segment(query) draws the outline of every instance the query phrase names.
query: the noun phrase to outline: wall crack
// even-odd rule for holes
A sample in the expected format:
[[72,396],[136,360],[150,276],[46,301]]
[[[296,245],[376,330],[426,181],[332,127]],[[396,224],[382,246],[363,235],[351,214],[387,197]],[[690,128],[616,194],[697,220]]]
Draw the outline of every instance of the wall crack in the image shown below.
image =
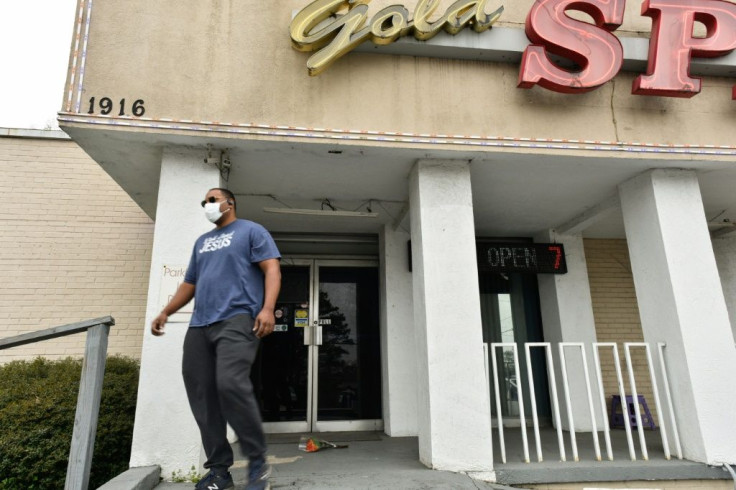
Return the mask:
[[619,135],[618,126],[615,111],[614,99],[615,93],[615,80],[611,80],[611,92],[610,103],[612,123],[613,124],[615,139],[616,143],[621,141]]

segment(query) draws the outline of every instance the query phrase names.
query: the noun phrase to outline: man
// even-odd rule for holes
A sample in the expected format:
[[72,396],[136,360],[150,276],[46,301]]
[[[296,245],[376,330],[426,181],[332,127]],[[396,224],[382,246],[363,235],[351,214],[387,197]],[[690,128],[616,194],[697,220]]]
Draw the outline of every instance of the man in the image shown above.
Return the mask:
[[274,309],[280,287],[280,254],[271,236],[260,224],[236,218],[236,203],[234,195],[228,189],[212,188],[202,202],[205,216],[217,226],[197,239],[184,280],[170,302],[152,322],[151,331],[156,336],[163,335],[167,318],[195,298],[194,310],[184,342],[183,353],[183,376],[191,410],[199,427],[207,460],[204,466],[210,470],[194,488],[213,490],[230,488],[234,484],[228,468],[233,464],[233,454],[226,435],[226,423],[230,424],[239,439],[242,452],[249,460],[248,490],[263,490],[268,488],[270,469],[265,460],[266,447],[261,417],[250,379],[250,371],[258,349],[259,339],[271,333],[275,324]]

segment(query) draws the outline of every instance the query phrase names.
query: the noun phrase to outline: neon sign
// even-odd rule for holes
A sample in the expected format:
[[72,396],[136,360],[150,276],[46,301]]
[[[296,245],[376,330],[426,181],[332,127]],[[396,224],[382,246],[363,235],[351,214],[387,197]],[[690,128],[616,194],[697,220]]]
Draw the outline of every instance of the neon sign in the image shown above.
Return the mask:
[[[401,5],[391,5],[379,11],[367,23],[368,0],[316,0],[299,12],[291,22],[290,31],[293,46],[296,50],[308,52],[317,51],[306,61],[310,76],[318,75],[336,60],[367,40],[379,45],[386,45],[412,33],[417,40],[429,40],[442,30],[454,35],[470,24],[476,32],[482,32],[492,27],[503,11],[503,6],[489,14],[485,13],[487,0],[459,0],[453,3],[438,20],[432,22],[428,20],[439,6],[440,0],[418,0],[410,21],[408,9]],[[339,12],[346,9],[347,13],[337,16]]]
[[[626,0],[536,0],[527,16],[525,30],[531,44],[524,49],[517,87],[528,88],[539,85],[550,90],[565,93],[582,93],[593,90],[613,79],[621,69],[623,62],[623,47],[613,32],[622,25]],[[501,17],[503,6],[490,13],[486,13],[488,0],[456,0],[437,21],[429,21],[441,0],[418,0],[411,19],[407,8],[402,5],[391,5],[381,10],[368,20],[368,0],[316,0],[299,12],[289,26],[293,47],[299,51],[314,52],[307,62],[309,74],[313,76],[322,72],[336,60],[367,40],[379,45],[387,45],[410,33],[418,40],[429,40],[442,30],[454,35],[469,25],[477,32],[488,30]],[[692,97],[701,91],[701,80],[689,75],[692,57],[719,57],[736,50],[736,4],[725,0],[643,0],[641,15],[653,18],[646,73],[635,78],[632,90],[633,94],[678,97]],[[574,19],[567,14],[571,11],[585,12],[593,19],[593,23]],[[575,64],[574,68],[560,66],[549,55],[561,56]],[[706,30],[705,37],[694,37],[695,21],[703,24]],[[736,100],[736,86],[731,96]]]
[[[526,23],[526,33],[532,44],[526,48],[522,60],[518,86],[522,88],[530,88],[536,84],[553,91],[568,93],[579,93],[589,91],[598,87],[613,78],[619,71],[623,63],[623,49],[619,40],[611,32],[621,25],[623,19],[625,0],[589,0],[582,2],[578,0],[542,0],[535,3],[528,15]],[[548,56],[548,52],[562,56],[572,61],[582,68],[575,72],[558,67]],[[573,9],[585,12],[595,20],[595,25],[567,17],[566,12]]]
[[[634,83],[633,90],[635,94],[677,96],[690,97],[698,93],[701,87],[700,78],[689,77],[689,67],[690,57],[716,57],[724,55],[736,49],[736,4],[715,0],[680,0],[654,1],[646,0],[642,6],[642,14],[653,19],[652,37],[657,42],[650,42],[649,61],[646,75],[639,76]],[[693,27],[695,20],[705,24],[707,34],[705,38],[693,38]]]
[[[554,91],[566,93],[580,93],[594,89],[613,78],[621,68],[622,58],[621,42],[611,33],[621,25],[626,0],[537,0],[528,15],[526,23],[526,35],[533,42],[524,52],[519,78],[519,88],[529,88],[536,84]],[[736,4],[721,0],[645,0],[642,5],[642,15],[653,18],[653,24],[650,42],[647,72],[635,79],[632,90],[633,94],[678,97],[692,97],[701,91],[700,79],[689,76],[690,57],[719,57],[736,49]],[[571,60],[582,68],[577,71],[568,71],[558,66],[548,58],[548,53],[556,54]],[[595,25],[572,19],[565,14],[571,10],[583,11],[594,19]],[[694,37],[693,31],[695,20],[706,26],[706,35],[702,38]],[[732,97],[736,99],[736,86]]]

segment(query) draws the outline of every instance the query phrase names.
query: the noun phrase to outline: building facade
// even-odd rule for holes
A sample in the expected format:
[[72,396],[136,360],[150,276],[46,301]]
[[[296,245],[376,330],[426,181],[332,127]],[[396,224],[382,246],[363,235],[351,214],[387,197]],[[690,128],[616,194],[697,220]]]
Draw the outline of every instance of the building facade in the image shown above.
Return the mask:
[[[283,252],[284,287],[278,304],[278,329],[265,343],[253,374],[269,432],[381,430],[392,436],[418,435],[420,460],[429,467],[496,479],[504,428],[544,427],[595,434],[614,420],[615,397],[642,395],[651,414],[637,415],[637,430],[649,422],[660,431],[664,450],[674,441],[684,459],[709,464],[736,463],[736,424],[729,412],[736,399],[734,334],[736,251],[732,221],[736,219],[733,122],[735,4],[722,0],[663,5],[649,1],[641,11],[623,2],[543,0],[514,2],[380,1],[358,4],[338,0],[258,2],[179,1],[102,3],[80,0],[60,125],[155,221],[145,325],[157,314],[180,282],[195,238],[208,229],[198,203],[210,187],[228,187],[236,196],[240,215],[266,225]],[[162,464],[165,473],[199,463],[200,445],[180,378],[181,346],[189,315],[184,309],[161,339],[145,334],[132,465]],[[616,366],[632,375],[619,385]]]

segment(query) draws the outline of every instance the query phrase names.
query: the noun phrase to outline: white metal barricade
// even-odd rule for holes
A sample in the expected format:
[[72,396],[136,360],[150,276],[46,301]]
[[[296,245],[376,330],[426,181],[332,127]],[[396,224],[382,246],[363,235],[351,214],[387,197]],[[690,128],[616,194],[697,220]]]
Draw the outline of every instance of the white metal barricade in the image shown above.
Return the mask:
[[557,392],[551,343],[547,342],[533,342],[525,344],[526,359],[528,375],[528,380],[533,417],[538,461],[542,463],[543,459],[539,429],[536,399],[536,395],[534,387],[534,379],[531,360],[531,355],[530,348],[535,347],[540,347],[545,349],[548,377],[557,432],[558,443],[561,461],[566,461],[566,459],[559,406],[559,401]]
[[[484,344],[484,356],[487,385],[493,380],[500,452],[503,464],[507,461],[498,367],[497,348],[510,349],[513,355],[514,373],[517,383],[517,398],[519,406],[519,417],[525,462],[530,462],[523,392],[523,385],[517,344],[512,342]],[[567,461],[566,456],[552,346],[550,342],[529,342],[524,344],[527,379],[537,458],[539,462],[544,461],[542,445],[531,352],[532,348],[544,348],[551,401],[561,461]],[[594,358],[596,381],[599,391],[600,412],[603,428],[607,458],[614,460],[599,349],[610,349],[612,354],[630,459],[637,460],[630,415],[617,343],[609,342],[591,343]],[[665,458],[671,459],[668,435],[668,426],[660,399],[657,378],[649,344],[641,342],[630,342],[623,345],[642,457],[645,461],[649,459],[631,354],[631,348],[644,348],[660,428]],[[564,342],[558,344],[558,350],[572,451],[574,461],[579,461],[579,457],[572,406],[566,354],[566,350],[572,348],[580,350],[596,460],[602,459],[588,363],[584,343]],[[668,406],[669,421],[678,459],[683,458],[664,355],[665,343],[658,343],[658,349],[660,370]]]
[[603,385],[602,374],[599,352],[599,347],[610,347],[612,351],[618,386],[620,399],[622,400],[622,411],[625,421],[624,425],[626,433],[630,457],[632,461],[636,461],[636,456],[633,441],[630,424],[626,422],[630,420],[627,403],[625,403],[626,397],[620,365],[620,360],[616,343],[593,343],[594,348],[593,352],[595,360],[598,383],[601,396],[602,412],[605,430],[607,448],[609,460],[613,460],[612,449],[610,445],[610,435],[608,427],[609,422],[607,418],[605,396]]
[[597,428],[595,417],[587,359],[583,343],[569,342],[562,342],[558,344],[560,357],[560,364],[563,377],[563,384],[570,428],[571,438],[573,445],[573,455],[575,461],[579,461],[579,459],[572,412],[569,383],[568,379],[565,352],[565,347],[575,347],[580,349],[582,358],[585,384],[591,422],[594,447],[597,461],[601,461],[600,445],[598,437]]
[[[660,414],[659,420],[660,424],[663,447],[666,459],[670,460],[670,454],[666,426],[661,408],[658,391],[656,377],[654,372],[650,349],[648,343],[624,343],[625,355],[629,374],[632,393],[632,397],[636,418],[642,453],[642,457],[648,461],[648,454],[644,435],[644,431],[638,399],[638,395],[630,352],[632,347],[644,347],[646,355],[657,413]],[[623,404],[627,403],[625,399],[621,403]]]
[[[683,455],[679,435],[669,383],[667,371],[665,364],[664,349],[667,344],[659,342],[658,347],[660,369],[665,389],[665,394],[667,399],[671,425],[672,423],[672,432],[675,443],[678,459],[683,459]],[[662,413],[659,417],[663,417]]]
[[520,421],[525,462],[530,462],[529,450],[528,446],[522,389],[517,344],[513,343],[491,343],[491,357],[494,385],[494,391],[496,402],[499,438],[503,463],[506,463],[505,443],[503,433],[504,430],[500,397],[496,351],[497,348],[508,348],[512,349],[514,362],[514,367],[517,384],[517,394],[519,407]]

